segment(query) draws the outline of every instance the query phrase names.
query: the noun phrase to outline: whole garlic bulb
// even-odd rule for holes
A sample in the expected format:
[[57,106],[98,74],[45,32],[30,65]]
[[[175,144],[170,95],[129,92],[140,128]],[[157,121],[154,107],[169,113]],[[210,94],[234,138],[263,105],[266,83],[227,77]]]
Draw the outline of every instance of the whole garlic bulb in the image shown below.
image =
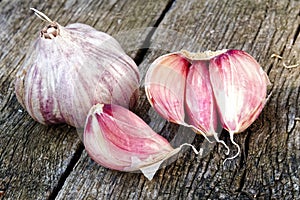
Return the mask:
[[96,30],[88,25],[77,23],[64,27],[55,22],[51,21],[47,16],[37,10],[33,9],[38,16],[47,20],[51,24],[42,29],[39,36],[29,51],[23,65],[17,74],[15,85],[17,99],[33,118],[37,121],[43,124],[48,124],[65,123],[77,127],[83,127],[89,110],[94,105],[98,103],[111,103],[120,105],[128,108],[134,104],[138,96],[139,81],[140,81],[138,69],[133,60],[127,56],[117,41],[107,34]]

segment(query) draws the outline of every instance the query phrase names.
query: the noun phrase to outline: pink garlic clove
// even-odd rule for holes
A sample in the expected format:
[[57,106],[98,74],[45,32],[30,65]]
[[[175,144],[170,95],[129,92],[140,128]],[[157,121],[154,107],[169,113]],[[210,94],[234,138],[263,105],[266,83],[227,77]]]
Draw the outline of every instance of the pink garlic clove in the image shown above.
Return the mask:
[[189,69],[186,82],[186,90],[185,97],[187,116],[187,123],[196,127],[204,132],[208,136],[212,136],[216,131],[218,127],[218,122],[219,124],[217,113],[215,101],[213,91],[211,86],[210,81],[208,70],[208,63],[205,61],[193,61],[193,62]]
[[238,152],[232,158],[227,158],[224,162],[228,159],[232,159],[239,155],[240,149],[239,145],[234,141],[233,136],[236,133],[242,132],[254,122],[262,110],[266,101],[267,86],[270,82],[267,76],[255,59],[245,52],[238,50],[228,50],[228,51],[217,56],[211,59],[209,67],[210,78],[216,100],[219,114],[223,127],[229,132],[231,141],[237,148]]
[[266,101],[267,87],[269,80],[267,76],[255,59],[245,52],[238,50],[228,50],[228,51],[217,56],[211,59],[209,67],[210,78],[216,100],[220,118],[224,128],[230,132],[238,133],[243,131],[250,126],[260,113]]
[[184,103],[185,85],[188,68],[190,64],[186,59],[177,54],[167,54],[156,59],[151,65],[146,75],[145,80],[145,88],[146,94],[150,103],[155,110],[164,118],[171,122],[179,124],[183,124],[185,117]]
[[175,149],[171,146],[167,140],[153,131],[145,122],[132,112],[118,105],[98,104],[91,108],[86,123],[84,133],[84,143],[86,150],[93,160],[105,167],[112,169],[123,171],[134,171],[141,170],[148,179],[151,180],[163,161],[180,152],[181,146]]

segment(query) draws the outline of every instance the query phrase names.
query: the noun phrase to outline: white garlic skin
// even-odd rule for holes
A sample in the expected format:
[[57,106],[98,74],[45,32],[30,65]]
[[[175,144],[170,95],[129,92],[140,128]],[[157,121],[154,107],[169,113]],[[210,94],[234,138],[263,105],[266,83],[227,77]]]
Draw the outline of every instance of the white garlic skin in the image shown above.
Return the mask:
[[43,124],[48,124],[65,123],[77,127],[83,127],[89,110],[94,105],[98,103],[111,103],[120,105],[128,108],[134,104],[138,96],[138,91],[140,79],[138,69],[133,60],[125,54],[118,42],[113,38],[107,34],[96,30],[88,25],[77,23],[64,27],[54,22],[42,30],[40,36],[34,43],[31,49],[27,52],[27,56],[22,67],[20,68],[16,78],[15,87],[17,99],[33,118],[37,121]]

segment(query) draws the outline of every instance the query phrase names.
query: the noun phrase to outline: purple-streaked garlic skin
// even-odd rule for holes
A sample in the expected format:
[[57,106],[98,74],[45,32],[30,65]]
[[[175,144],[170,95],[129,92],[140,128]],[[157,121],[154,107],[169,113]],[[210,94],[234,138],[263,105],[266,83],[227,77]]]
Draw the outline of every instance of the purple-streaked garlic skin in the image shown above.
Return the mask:
[[185,115],[184,105],[185,85],[188,68],[190,63],[181,56],[177,54],[171,54],[163,56],[154,61],[154,62],[150,67],[146,75],[145,80],[145,89],[147,97],[150,103],[155,110],[163,117],[169,121],[180,124],[184,123]]
[[22,67],[17,74],[17,78],[15,84],[16,95],[18,100],[22,105],[35,120],[43,124],[48,124],[65,123],[77,127],[83,127],[85,122],[86,117],[90,108],[97,103],[111,103],[120,105],[128,108],[134,104],[138,96],[139,81],[140,81],[138,69],[133,60],[125,54],[118,42],[113,38],[107,34],[96,30],[90,26],[78,23],[73,24],[63,27],[54,22],[42,30],[40,36],[34,43],[33,47],[27,52],[27,56]]
[[243,131],[251,125],[260,114],[264,106],[266,101],[267,85],[269,84],[269,80],[267,76],[255,59],[243,51],[237,50],[230,50],[215,57],[210,60],[209,71],[211,83],[216,100],[219,114],[223,127],[230,132],[234,133],[238,133]]
[[186,84],[185,102],[186,104],[187,120],[186,118],[187,124],[192,125],[200,130],[208,136],[212,136],[216,132],[218,128],[219,122],[217,114],[217,109],[213,92],[210,82],[209,72],[208,67],[208,62],[204,61],[193,61],[190,67],[187,75]]
[[174,150],[166,139],[156,133],[141,119],[136,115],[123,107],[117,105],[97,104],[91,108],[86,121],[83,139],[86,151],[94,161],[107,168],[123,171],[134,171],[138,170],[144,166],[158,162],[166,157],[166,155]]

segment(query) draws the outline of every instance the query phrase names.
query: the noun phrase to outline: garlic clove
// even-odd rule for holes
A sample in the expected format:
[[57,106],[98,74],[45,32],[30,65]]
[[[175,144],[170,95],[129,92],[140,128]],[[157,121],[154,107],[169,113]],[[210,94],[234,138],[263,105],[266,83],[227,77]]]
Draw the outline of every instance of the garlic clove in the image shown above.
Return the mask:
[[145,80],[145,89],[147,97],[150,103],[155,110],[164,118],[171,122],[179,124],[183,124],[185,119],[184,101],[186,77],[190,63],[180,55],[175,53],[176,54],[168,54],[160,57],[153,62],[149,68],[146,75]]
[[186,90],[185,97],[187,116],[187,123],[196,127],[204,132],[208,136],[212,136],[216,131],[218,127],[218,123],[219,123],[217,114],[215,101],[213,91],[210,83],[210,79],[208,71],[208,63],[204,61],[193,61],[193,62],[189,69],[186,82]]
[[241,132],[250,126],[259,115],[263,108],[266,101],[267,86],[270,82],[266,74],[254,58],[245,52],[240,50],[228,50],[228,51],[217,56],[211,59],[209,67],[210,78],[215,97],[222,126],[229,132],[231,141],[238,149],[237,154],[224,160],[232,159],[238,156],[240,152],[240,147],[233,139],[234,134]]
[[214,92],[220,117],[224,128],[231,132],[238,133],[244,131],[259,115],[266,101],[267,85],[269,84],[269,80],[267,76],[255,59],[245,52],[238,50],[230,50],[215,57],[210,61],[209,70],[212,87]]
[[[151,180],[155,173],[164,161],[178,153],[182,146],[175,149],[170,145],[168,141],[156,133],[141,119],[133,113],[125,108],[117,105],[97,104],[91,108],[87,118],[84,133],[84,140],[83,140],[86,150],[93,160],[105,167],[121,171],[134,171],[141,170],[148,179]],[[189,146],[189,144],[183,144]]]

